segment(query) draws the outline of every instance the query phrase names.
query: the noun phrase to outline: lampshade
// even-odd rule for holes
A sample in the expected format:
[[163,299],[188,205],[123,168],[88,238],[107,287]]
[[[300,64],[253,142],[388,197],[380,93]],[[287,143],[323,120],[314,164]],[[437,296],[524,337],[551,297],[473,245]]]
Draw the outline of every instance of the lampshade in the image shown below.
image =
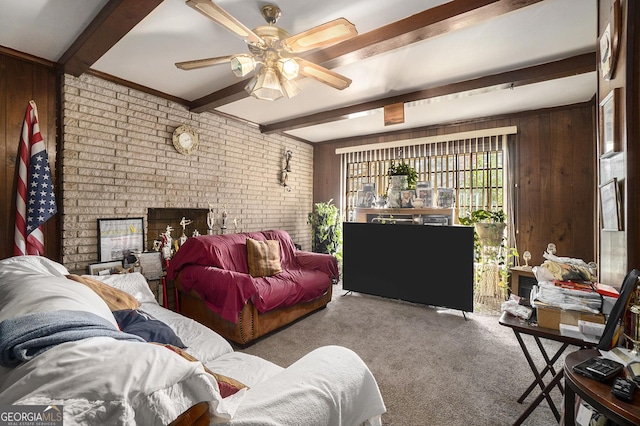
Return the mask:
[[290,80],[298,76],[299,69],[299,65],[294,59],[290,58],[280,58],[277,63],[278,70],[283,77],[287,80]]
[[250,93],[253,96],[258,99],[267,100],[275,100],[281,98],[283,94],[282,88],[279,79],[277,70],[273,67],[269,66],[263,66],[259,71],[256,77],[256,82]]
[[286,79],[283,74],[280,74],[280,83],[285,95],[289,98],[296,96],[300,91],[300,90],[294,79],[290,80]]
[[236,55],[231,59],[230,63],[232,71],[237,77],[242,77],[246,75],[255,69],[256,63],[254,57],[249,55]]

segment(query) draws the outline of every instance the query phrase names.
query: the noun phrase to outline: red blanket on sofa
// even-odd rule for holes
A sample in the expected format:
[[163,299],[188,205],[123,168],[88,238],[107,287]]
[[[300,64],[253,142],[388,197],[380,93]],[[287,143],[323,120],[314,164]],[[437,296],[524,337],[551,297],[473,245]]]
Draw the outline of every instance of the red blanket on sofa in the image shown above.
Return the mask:
[[[186,291],[194,290],[204,299],[208,307],[228,321],[236,323],[239,313],[250,299],[260,313],[313,300],[324,294],[332,283],[333,278],[338,279],[338,266],[335,257],[330,255],[300,251],[296,250],[289,234],[282,230],[271,230],[266,231],[232,234],[199,236],[190,238],[183,244],[170,262],[167,272],[167,278],[171,280],[180,275],[180,282]],[[282,273],[273,276],[256,278],[248,273],[246,238],[251,238],[258,241],[277,240],[280,244],[280,257]]]

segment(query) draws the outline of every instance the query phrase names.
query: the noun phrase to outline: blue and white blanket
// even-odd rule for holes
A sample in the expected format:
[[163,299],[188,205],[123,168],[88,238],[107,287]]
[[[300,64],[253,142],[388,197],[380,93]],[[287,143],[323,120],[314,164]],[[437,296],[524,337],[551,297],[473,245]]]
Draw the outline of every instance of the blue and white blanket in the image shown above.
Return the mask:
[[50,349],[62,343],[80,340],[93,337],[110,337],[121,340],[144,342],[142,338],[134,335],[122,332],[114,327],[110,322],[95,314],[85,311],[60,310],[56,311],[33,313],[10,318],[0,322],[0,366],[11,367],[31,359],[45,351]]

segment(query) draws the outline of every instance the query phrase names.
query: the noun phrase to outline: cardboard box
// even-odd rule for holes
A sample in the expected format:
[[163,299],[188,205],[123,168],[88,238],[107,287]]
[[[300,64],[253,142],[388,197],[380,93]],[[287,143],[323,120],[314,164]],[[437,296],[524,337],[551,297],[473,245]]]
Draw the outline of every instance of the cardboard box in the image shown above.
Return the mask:
[[575,326],[577,326],[579,320],[593,322],[601,324],[605,324],[605,318],[603,314],[593,314],[585,312],[562,309],[536,302],[537,318],[539,328],[540,327],[558,330],[560,329],[560,323]]

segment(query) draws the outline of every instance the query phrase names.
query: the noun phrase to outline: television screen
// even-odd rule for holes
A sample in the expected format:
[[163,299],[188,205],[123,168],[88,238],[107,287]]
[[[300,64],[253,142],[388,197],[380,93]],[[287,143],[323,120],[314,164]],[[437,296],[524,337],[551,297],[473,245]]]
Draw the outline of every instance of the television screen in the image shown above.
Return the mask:
[[474,235],[472,227],[460,226],[402,225],[344,222],[343,227],[343,289],[413,302],[456,309],[473,313],[474,257]]

